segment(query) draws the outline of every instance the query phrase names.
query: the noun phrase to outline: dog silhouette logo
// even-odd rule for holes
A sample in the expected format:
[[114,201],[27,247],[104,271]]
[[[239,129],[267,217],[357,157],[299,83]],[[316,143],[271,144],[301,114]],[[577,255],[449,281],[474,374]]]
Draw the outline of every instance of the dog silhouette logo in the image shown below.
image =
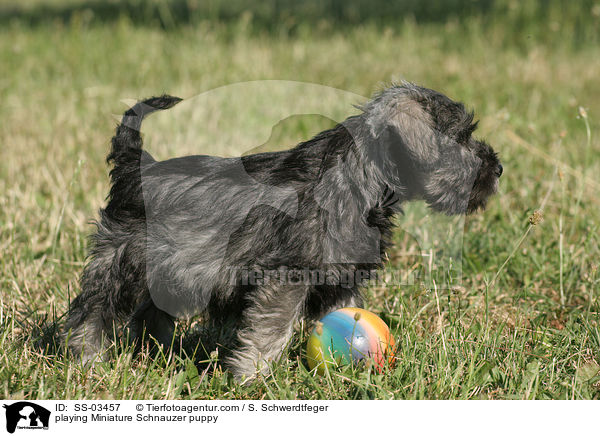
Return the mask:
[[4,405],[6,417],[6,428],[9,433],[14,433],[16,429],[48,429],[50,416],[51,412],[43,407],[31,402],[23,401],[8,405]]

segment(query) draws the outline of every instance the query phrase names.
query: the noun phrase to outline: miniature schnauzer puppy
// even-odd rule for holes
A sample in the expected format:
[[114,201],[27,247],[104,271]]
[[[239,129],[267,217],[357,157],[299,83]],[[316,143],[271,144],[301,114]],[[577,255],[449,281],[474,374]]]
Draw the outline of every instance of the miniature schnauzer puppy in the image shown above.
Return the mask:
[[142,149],[141,120],[152,111],[171,108],[181,99],[165,95],[144,100],[127,111],[117,129],[107,161],[113,164],[108,205],[101,211],[88,262],[81,278],[82,293],[72,302],[62,337],[70,350],[88,361],[102,358],[110,341],[124,335],[137,341],[149,336],[167,347],[171,343],[176,319],[201,314],[213,323],[233,326],[235,338],[223,361],[238,379],[254,376],[282,354],[292,336],[294,325],[301,320],[315,320],[337,308],[362,305],[361,289],[382,265],[382,256],[391,239],[392,219],[404,201],[424,200],[433,210],[448,214],[468,214],[485,207],[489,197],[496,192],[503,167],[489,144],[471,137],[476,125],[464,106],[432,90],[406,83],[385,89],[361,107],[362,112],[286,151],[254,154],[235,159],[196,155],[158,162]]

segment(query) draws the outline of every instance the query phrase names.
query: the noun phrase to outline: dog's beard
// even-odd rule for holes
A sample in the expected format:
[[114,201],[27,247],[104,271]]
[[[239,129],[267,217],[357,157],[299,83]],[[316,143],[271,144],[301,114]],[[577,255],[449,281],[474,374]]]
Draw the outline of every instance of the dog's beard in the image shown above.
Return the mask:
[[487,205],[488,199],[498,191],[499,181],[499,177],[495,177],[486,183],[475,183],[469,199],[468,207],[467,208],[466,213],[469,214],[475,213],[476,211],[485,209]]

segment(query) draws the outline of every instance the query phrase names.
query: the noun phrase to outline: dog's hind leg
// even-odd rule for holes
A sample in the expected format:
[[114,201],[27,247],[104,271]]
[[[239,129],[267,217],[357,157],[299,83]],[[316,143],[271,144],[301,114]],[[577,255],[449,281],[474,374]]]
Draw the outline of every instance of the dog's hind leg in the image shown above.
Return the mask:
[[63,330],[62,339],[68,350],[76,356],[81,358],[84,363],[91,363],[104,359],[103,353],[110,342],[111,332],[113,323],[109,308],[109,291],[108,287],[112,281],[110,278],[113,274],[110,267],[110,260],[102,257],[96,257],[86,266],[81,280],[82,292],[71,302],[66,322]]
[[105,243],[97,246],[94,254],[84,270],[81,281],[82,292],[71,303],[62,336],[63,342],[72,353],[81,358],[84,363],[104,360],[106,348],[122,333],[123,328],[131,318],[134,308],[148,297],[144,272],[145,264],[132,263],[131,259],[135,259],[131,252],[132,247],[126,242],[118,246]]
[[251,379],[258,373],[265,373],[268,369],[268,362],[278,359],[286,349],[292,337],[294,327],[303,315],[308,286],[300,284],[296,285],[282,285],[278,283],[260,285],[251,295],[248,300],[249,305],[246,311],[237,335],[238,342],[237,347],[225,360],[226,367],[232,371],[238,381],[245,379]]

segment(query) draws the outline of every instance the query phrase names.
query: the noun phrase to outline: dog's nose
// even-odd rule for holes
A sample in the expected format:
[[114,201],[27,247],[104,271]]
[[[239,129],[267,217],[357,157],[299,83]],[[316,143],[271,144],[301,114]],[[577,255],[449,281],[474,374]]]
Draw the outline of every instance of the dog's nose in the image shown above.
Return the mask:
[[497,171],[496,170],[496,174],[499,178],[502,175],[503,171],[503,166],[500,164],[498,164]]

